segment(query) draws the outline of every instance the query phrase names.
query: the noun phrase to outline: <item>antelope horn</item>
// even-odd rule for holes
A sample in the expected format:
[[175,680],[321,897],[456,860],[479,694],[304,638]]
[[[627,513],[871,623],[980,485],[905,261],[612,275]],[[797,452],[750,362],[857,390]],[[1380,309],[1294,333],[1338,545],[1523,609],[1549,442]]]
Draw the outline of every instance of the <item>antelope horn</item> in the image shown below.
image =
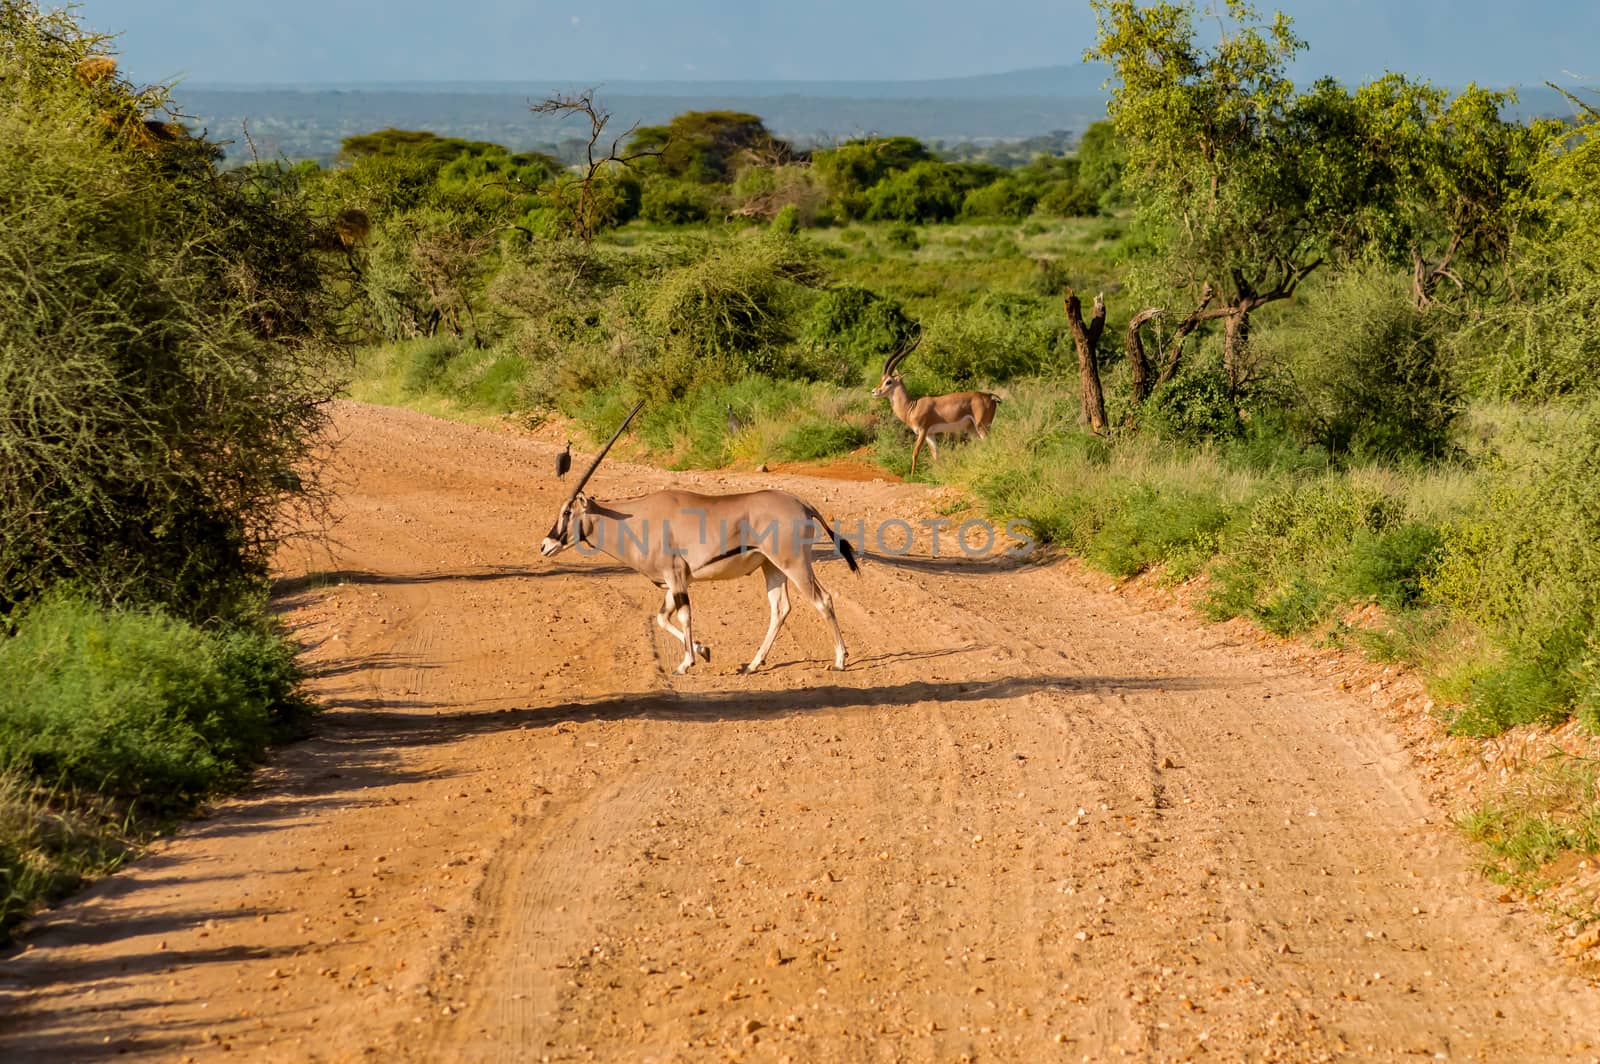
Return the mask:
[[645,400],[640,400],[619,426],[611,437],[598,453],[578,480],[567,500],[565,505],[570,505],[575,501],[610,449],[620,437],[631,421],[644,405]]
[[920,344],[922,337],[922,331],[919,323],[916,329],[915,337],[910,344],[891,354],[885,364],[883,375],[887,376]]

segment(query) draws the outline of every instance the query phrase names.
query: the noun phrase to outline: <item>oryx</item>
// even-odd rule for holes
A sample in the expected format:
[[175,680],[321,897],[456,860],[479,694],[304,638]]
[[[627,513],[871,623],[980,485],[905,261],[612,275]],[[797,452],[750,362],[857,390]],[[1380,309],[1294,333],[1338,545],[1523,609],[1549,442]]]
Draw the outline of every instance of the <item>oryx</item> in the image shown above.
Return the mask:
[[834,532],[814,507],[795,496],[774,489],[718,496],[668,489],[629,499],[610,501],[586,497],[583,488],[642,404],[636,406],[578,480],[540,549],[549,558],[570,547],[607,554],[643,574],[664,591],[664,603],[656,618],[659,626],[684,643],[684,657],[675,671],[682,674],[694,664],[696,654],[710,661],[710,650],[693,639],[688,587],[692,582],[731,579],[760,570],[765,579],[771,614],[767,635],[745,671],[754,671],[763,663],[789,610],[788,583],[791,579],[812,602],[828,624],[835,642],[834,669],[844,669],[847,655],[829,593],[818,583],[812,568],[812,546],[827,545],[843,557],[852,571],[859,571],[851,543]]

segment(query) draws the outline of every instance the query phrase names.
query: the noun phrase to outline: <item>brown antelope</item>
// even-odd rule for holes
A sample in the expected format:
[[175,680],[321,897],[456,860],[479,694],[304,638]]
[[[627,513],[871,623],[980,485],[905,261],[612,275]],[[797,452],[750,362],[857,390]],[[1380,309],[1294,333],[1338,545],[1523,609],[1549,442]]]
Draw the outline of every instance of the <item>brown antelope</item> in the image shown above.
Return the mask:
[[666,599],[656,619],[658,625],[684,644],[684,657],[675,671],[681,674],[693,666],[697,654],[709,662],[711,650],[693,639],[688,587],[692,582],[733,579],[759,570],[765,579],[771,615],[766,637],[744,672],[754,671],[762,665],[789,611],[788,584],[791,579],[819,611],[830,628],[835,644],[834,669],[844,670],[847,655],[830,596],[814,576],[811,546],[826,544],[843,557],[852,571],[859,571],[851,543],[834,532],[814,507],[795,496],[774,489],[727,495],[707,495],[670,489],[624,500],[604,501],[583,495],[583,488],[642,404],[636,406],[579,479],[540,548],[547,558],[575,545],[583,552],[603,552],[643,574],[663,590]]
[[879,386],[872,391],[873,397],[887,397],[895,416],[917,434],[911,461],[911,474],[915,473],[917,456],[924,442],[930,446],[935,461],[939,457],[935,436],[941,434],[965,435],[969,430],[984,440],[1001,398],[993,393],[970,391],[911,399],[897,367],[921,341],[920,328],[914,341],[890,355],[884,365]]

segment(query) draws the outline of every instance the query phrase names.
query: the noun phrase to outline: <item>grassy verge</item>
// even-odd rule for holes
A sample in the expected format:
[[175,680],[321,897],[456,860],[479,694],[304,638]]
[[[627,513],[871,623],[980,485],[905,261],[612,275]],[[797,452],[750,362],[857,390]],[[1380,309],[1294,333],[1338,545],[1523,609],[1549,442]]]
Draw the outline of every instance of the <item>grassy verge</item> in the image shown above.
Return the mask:
[[0,936],[39,904],[61,897],[87,877],[112,870],[150,834],[203,799],[241,781],[270,742],[298,733],[312,708],[299,692],[292,648],[272,632],[206,630],[156,612],[108,610],[60,595],[43,600],[12,620],[12,634],[0,643]]

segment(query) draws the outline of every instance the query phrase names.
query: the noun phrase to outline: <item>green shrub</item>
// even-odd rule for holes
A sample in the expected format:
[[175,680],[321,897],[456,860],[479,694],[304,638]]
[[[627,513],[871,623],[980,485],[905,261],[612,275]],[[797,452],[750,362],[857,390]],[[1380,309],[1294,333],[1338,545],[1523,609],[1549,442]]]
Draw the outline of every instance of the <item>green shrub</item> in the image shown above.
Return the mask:
[[923,243],[916,226],[905,223],[898,223],[884,228],[883,235],[886,245],[896,250],[907,252],[913,252],[919,249]]
[[773,231],[782,235],[793,236],[797,235],[802,227],[801,212],[795,204],[785,204],[773,217],[770,226]]
[[669,271],[651,287],[644,315],[650,327],[666,337],[665,355],[678,378],[687,380],[710,379],[726,373],[771,372],[781,369],[787,356],[784,349],[793,336],[800,314],[824,276],[806,246],[794,238],[763,232],[754,237],[712,247],[703,258]]
[[969,306],[938,311],[928,317],[924,341],[908,363],[908,371],[920,366],[955,386],[968,386],[984,381],[999,381],[1039,372],[1056,361],[1060,351],[1070,349],[1065,318],[1044,301],[1021,293],[994,291],[985,293]]
[[[189,618],[235,617],[257,609],[268,559],[288,513],[286,499],[316,491],[309,457],[335,387],[321,343],[331,325],[315,248],[319,232],[289,183],[269,167],[234,176],[213,169],[211,145],[189,137],[151,143],[144,116],[160,99],[103,83],[91,92],[66,75],[55,81],[14,76],[18,65],[38,74],[27,40],[15,38],[15,6],[0,11],[0,208],[0,479],[0,616],[67,579],[105,599],[165,604]],[[63,28],[54,47],[88,48]]]
[[1166,439],[1193,445],[1215,440],[1228,440],[1242,435],[1243,427],[1236,400],[1230,391],[1226,375],[1219,366],[1193,367],[1155,389],[1138,409],[1139,424]]
[[1436,571],[1423,582],[1425,594],[1486,633],[1482,652],[1457,664],[1452,681],[1470,705],[1456,726],[1491,731],[1534,720],[1558,720],[1593,704],[1596,678],[1595,632],[1600,631],[1600,479],[1592,475],[1600,456],[1600,404],[1561,413],[1555,411],[1502,442],[1502,454],[1491,464],[1473,509],[1446,527],[1442,555]]
[[1234,510],[1214,492],[1177,489],[1167,484],[1141,483],[1107,498],[1106,515],[1084,548],[1085,557],[1098,568],[1120,577],[1131,577],[1157,564],[1175,562],[1186,574],[1215,551],[1220,532],[1234,516]]
[[432,337],[404,345],[400,348],[400,355],[403,360],[403,387],[413,394],[423,393],[433,389],[444,375],[451,362],[461,351],[461,343],[453,338]]
[[1016,177],[1006,177],[987,185],[968,191],[964,199],[961,212],[963,219],[977,221],[1021,221],[1031,213],[1039,199],[1037,186]]
[[1459,391],[1444,356],[1440,320],[1413,307],[1404,279],[1379,272],[1357,272],[1314,294],[1297,320],[1273,335],[1288,350],[1283,357],[1291,392],[1285,411],[1290,425],[1305,440],[1334,453],[1385,460],[1408,456],[1436,458],[1450,450],[1452,430],[1460,411]]
[[[860,286],[842,285],[828,291],[812,305],[800,333],[800,342],[808,348],[839,354],[853,368],[867,365],[869,369],[903,345],[912,334],[914,325],[899,303]],[[858,383],[859,380],[839,383]]]
[[850,452],[867,442],[866,432],[858,425],[848,422],[833,420],[810,419],[796,424],[781,437],[778,443],[778,451],[783,459],[798,461],[808,461]]
[[1419,530],[1400,530],[1406,514],[1402,500],[1346,475],[1332,475],[1277,489],[1258,499],[1222,538],[1223,559],[1212,571],[1213,581],[1202,607],[1211,617],[1252,616],[1270,630],[1284,635],[1306,630],[1328,617],[1335,607],[1354,598],[1378,593],[1397,601],[1408,601],[1407,588],[1420,582],[1434,555],[1427,546],[1427,534]]
[[1421,596],[1423,582],[1432,577],[1442,552],[1444,537],[1439,526],[1423,522],[1409,521],[1380,531],[1361,529],[1351,538],[1348,551],[1335,562],[1334,582],[1342,598],[1349,600],[1372,600],[1390,610],[1397,611],[1416,605]]
[[697,182],[659,178],[643,185],[640,209],[640,217],[654,224],[680,226],[702,222],[711,217],[716,205],[713,189]]
[[297,724],[308,705],[299,697],[292,649],[278,638],[253,632],[213,633],[158,613],[107,611],[77,600],[53,596],[36,604],[15,620],[15,633],[0,643],[0,765],[35,779],[116,795],[152,809],[172,808],[234,779],[275,738]]
[[1057,217],[1091,217],[1100,213],[1100,198],[1095,192],[1076,181],[1064,180],[1052,183],[1037,202],[1039,211]]

